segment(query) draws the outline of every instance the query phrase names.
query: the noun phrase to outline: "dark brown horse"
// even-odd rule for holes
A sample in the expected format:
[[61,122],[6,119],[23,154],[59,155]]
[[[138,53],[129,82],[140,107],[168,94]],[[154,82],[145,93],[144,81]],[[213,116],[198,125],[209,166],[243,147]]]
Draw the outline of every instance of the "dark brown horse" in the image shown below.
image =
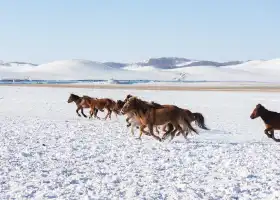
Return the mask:
[[[84,108],[90,108],[90,107],[86,102],[88,101],[85,101],[91,99],[91,97],[85,95],[81,97],[75,94],[71,93],[69,97],[67,102],[70,103],[75,102],[75,103],[77,107],[76,112],[79,117],[81,117],[80,113],[79,115],[79,110],[81,110],[82,115],[86,118],[88,117],[84,114],[83,109]],[[102,109],[101,111],[103,112]],[[97,112],[97,109],[96,110]]]
[[106,120],[109,117],[111,120],[111,114],[113,111],[116,115],[116,118],[119,113],[117,109],[116,108],[116,102],[114,100],[107,98],[93,98],[86,100],[86,101],[90,108],[90,117],[91,119],[94,113],[94,117],[101,119],[97,116],[97,112],[93,112],[97,109],[99,110],[103,110],[105,109],[107,110],[107,114],[104,119]]
[[258,103],[250,116],[251,119],[255,119],[259,117],[262,119],[266,127],[266,128],[264,131],[265,134],[270,138],[277,142],[280,142],[280,139],[276,139],[274,135],[274,130],[280,130],[280,113],[272,111],[267,110],[263,105],[259,104]]

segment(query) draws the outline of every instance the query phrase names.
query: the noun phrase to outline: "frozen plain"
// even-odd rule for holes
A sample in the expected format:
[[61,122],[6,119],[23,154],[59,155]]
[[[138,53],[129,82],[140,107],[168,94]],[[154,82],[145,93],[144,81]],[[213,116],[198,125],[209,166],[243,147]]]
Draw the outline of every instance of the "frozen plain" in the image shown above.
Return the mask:
[[[280,94],[276,93],[238,92],[212,92],[166,91],[100,90],[96,89],[9,87],[2,86],[0,90],[0,116],[1,122],[0,147],[0,199],[247,199],[278,199],[280,195],[280,162],[279,158],[280,150],[279,144],[267,138],[263,133],[264,126],[261,119],[251,120],[249,116],[257,103],[261,103],[269,109],[279,111]],[[186,142],[182,136],[176,138],[171,142],[166,141],[161,143],[147,136],[143,136],[142,141],[136,139],[138,131],[134,137],[127,128],[124,117],[112,115],[112,120],[91,120],[78,117],[75,112],[76,106],[66,102],[71,91],[79,95],[88,95],[96,97],[110,97],[116,100],[123,99],[128,94],[136,95],[146,100],[151,100],[164,104],[175,104],[181,107],[187,108],[194,112],[200,112],[205,116],[207,126],[212,130],[208,131],[199,130],[201,134],[191,136]]]

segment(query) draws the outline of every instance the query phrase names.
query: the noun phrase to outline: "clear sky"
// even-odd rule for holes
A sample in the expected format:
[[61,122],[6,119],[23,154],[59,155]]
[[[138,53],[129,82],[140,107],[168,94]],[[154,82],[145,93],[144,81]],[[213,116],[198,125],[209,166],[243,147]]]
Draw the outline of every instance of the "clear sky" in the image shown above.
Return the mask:
[[221,61],[236,60],[267,59],[280,58],[280,0],[161,0],[24,0],[0,0],[0,60],[9,61],[23,61],[37,63],[42,63],[64,59],[87,59],[97,61],[111,61],[128,62],[141,61],[153,57],[171,56]]

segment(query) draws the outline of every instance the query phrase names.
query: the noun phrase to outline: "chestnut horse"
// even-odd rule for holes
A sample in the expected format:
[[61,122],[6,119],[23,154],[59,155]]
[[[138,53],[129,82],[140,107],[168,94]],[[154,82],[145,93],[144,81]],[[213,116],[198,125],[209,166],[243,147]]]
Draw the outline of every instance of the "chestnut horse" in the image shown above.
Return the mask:
[[94,113],[94,117],[100,119],[97,115],[97,112],[93,112],[95,111],[95,109],[101,110],[105,109],[107,110],[107,114],[104,119],[106,120],[109,117],[111,120],[111,115],[112,111],[116,114],[116,118],[119,113],[117,109],[116,108],[116,102],[114,100],[107,98],[90,98],[92,99],[87,99],[86,101],[90,108],[90,117],[91,119]]
[[[125,99],[124,101],[118,100],[117,104],[117,108],[119,109],[119,112],[123,106],[127,101],[129,98],[134,97],[130,94],[128,94]],[[135,118],[135,113],[131,112],[126,114],[128,116],[126,120],[127,124],[128,123],[127,127],[128,127],[132,124],[128,121],[132,118],[136,119]],[[163,105],[161,105],[152,101],[151,102],[143,101],[144,102],[148,104],[152,104],[151,105],[159,108]],[[156,128],[157,133],[159,133],[158,129]]]
[[[188,130],[194,131],[196,134],[197,132],[191,125],[188,119],[184,110],[176,106],[172,105],[164,105],[159,107],[141,100],[136,97],[130,97],[126,102],[120,112],[123,114],[133,111],[137,114],[141,122],[140,131],[140,138],[144,128],[147,126],[149,129],[151,135],[158,140],[161,141],[161,138],[153,134],[153,126],[160,125],[164,125],[170,123],[173,125],[174,129],[173,131],[175,135],[178,129],[184,136],[186,138],[185,131],[190,131]],[[180,124],[183,124],[184,131],[181,127]],[[168,134],[170,133],[165,133]]]
[[[86,100],[91,99],[91,97],[85,95],[81,97],[75,94],[71,93],[69,97],[67,102],[70,103],[75,102],[75,103],[77,107],[76,112],[79,117],[81,117],[81,116],[78,111],[81,110],[82,115],[86,118],[88,117],[84,114],[83,109],[84,108],[90,108],[90,107],[86,102]],[[102,110],[101,110],[102,112],[104,111]],[[97,112],[97,109],[96,110]]]
[[268,137],[273,139],[274,141],[279,142],[280,142],[280,139],[276,139],[274,135],[274,130],[280,130],[280,113],[272,111],[267,110],[263,105],[259,104],[258,103],[250,116],[251,119],[255,119],[259,117],[262,119],[266,127],[266,128],[264,131],[264,132],[267,136]]
[[[186,113],[186,117],[188,118],[190,122],[192,122],[194,121],[196,125],[200,128],[205,130],[209,130],[209,128],[207,128],[205,124],[205,120],[204,116],[200,113],[193,113],[189,110],[187,109],[183,109]],[[173,129],[173,128],[172,124],[169,123],[164,125],[163,126],[161,130],[164,132],[165,132],[163,139],[166,139],[171,133],[171,140],[174,138],[175,134],[176,133],[169,131]],[[152,101],[153,102],[149,102],[143,101],[149,104],[151,104],[157,107],[163,107],[166,105],[161,105]],[[121,103],[123,104],[133,95],[129,94],[125,97],[127,98]],[[128,127],[130,124],[128,120],[129,120],[129,118],[127,118],[127,122],[129,123]],[[159,134],[159,130],[156,128],[157,133]],[[179,134],[178,132],[177,137]]]
[[[200,113],[194,113],[187,109],[182,109],[185,111],[187,119],[188,118],[191,124],[191,122],[195,122],[196,125],[200,128],[205,130],[209,130],[209,129],[205,124],[205,120],[204,116]],[[164,131],[166,131],[166,127],[169,125],[164,125],[162,129]],[[174,138],[175,134],[174,134],[172,135],[171,136],[171,141]],[[181,133],[177,133],[177,137],[179,134]],[[169,135],[165,135],[166,138]],[[168,128],[170,128],[169,126]]]
[[[124,114],[128,117],[126,118],[127,126],[128,127],[132,126],[131,127],[131,132],[134,136],[134,131],[133,127],[134,129],[135,125],[138,130],[141,125],[141,121],[137,115],[137,113],[133,111],[131,111]],[[116,105],[116,109],[120,112],[121,110],[128,98],[127,97],[125,101],[119,100],[117,100]],[[167,125],[169,129],[168,130],[172,128],[172,124],[167,124],[165,128],[165,132],[167,132],[166,129]],[[143,130],[143,134],[144,133],[147,135],[152,135],[148,132]],[[159,135],[159,131],[156,125],[155,127],[156,131]],[[128,96],[129,98],[129,95]],[[140,137],[139,138],[140,140]]]

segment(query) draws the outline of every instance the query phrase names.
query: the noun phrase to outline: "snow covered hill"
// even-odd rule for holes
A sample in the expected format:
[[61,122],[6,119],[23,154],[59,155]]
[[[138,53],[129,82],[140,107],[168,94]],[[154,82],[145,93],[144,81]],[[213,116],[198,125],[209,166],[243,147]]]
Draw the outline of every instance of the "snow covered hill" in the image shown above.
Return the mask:
[[133,71],[122,69],[116,69],[98,62],[83,60],[74,59],[72,60],[66,60],[56,61],[36,66],[30,65],[26,65],[19,68],[17,67],[10,67],[4,66],[0,67],[0,75],[2,79],[6,79],[10,78],[17,79],[23,79],[27,77],[31,79],[42,80],[85,80],[89,79],[94,80],[107,80],[111,79],[124,80],[173,80],[172,73],[161,71],[151,72],[153,71],[145,72],[138,72],[136,73]]
[[[103,64],[105,63],[84,60],[75,59],[71,60],[61,60],[39,65],[21,62],[5,63],[0,64],[0,77],[3,79],[19,79],[48,80],[112,80],[146,80],[171,81],[175,80],[184,81],[232,81],[239,82],[243,81],[260,82],[280,82],[278,75],[280,71],[280,59],[276,59],[264,61],[260,60],[250,61],[236,64],[236,62],[230,62],[226,64],[220,63],[220,66],[213,66],[213,62],[208,62],[209,65],[205,65],[200,61],[190,60],[186,59],[176,60],[165,62],[156,60],[149,60],[141,64],[137,63],[128,65],[118,65],[112,66],[112,63]],[[173,68],[169,66],[174,65]],[[165,65],[165,67],[159,67]]]

